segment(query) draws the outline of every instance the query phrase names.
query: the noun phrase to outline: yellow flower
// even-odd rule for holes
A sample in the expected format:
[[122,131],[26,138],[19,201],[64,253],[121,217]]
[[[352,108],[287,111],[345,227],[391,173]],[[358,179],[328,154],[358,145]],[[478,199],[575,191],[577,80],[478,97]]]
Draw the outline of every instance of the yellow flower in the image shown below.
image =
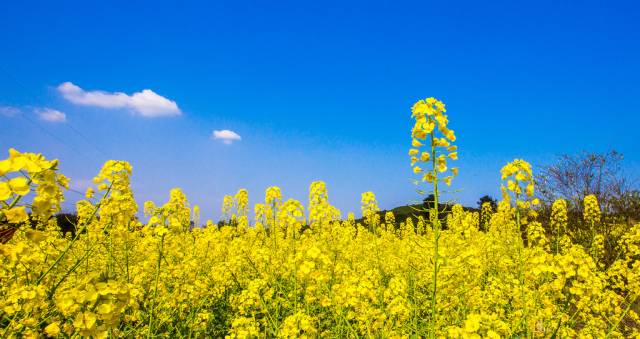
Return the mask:
[[36,230],[31,229],[27,229],[25,232],[25,236],[31,241],[37,243],[42,241],[45,239],[45,235],[43,232]]
[[29,193],[30,187],[27,179],[23,177],[17,177],[12,179],[8,182],[8,183],[11,188],[11,191],[19,195],[23,196]]
[[58,322],[53,322],[45,327],[44,331],[45,333],[46,334],[51,337],[56,337],[61,333],[60,328],[58,324]]
[[[412,146],[415,148],[411,150],[409,154],[412,168],[419,160],[426,163],[433,157],[437,157],[437,162],[434,167],[427,170],[422,179],[423,181],[434,182],[441,180],[450,185],[453,176],[446,178],[438,178],[436,172],[443,173],[447,171],[447,167],[446,156],[457,161],[457,147],[451,144],[455,139],[454,131],[449,129],[447,126],[449,122],[444,103],[432,97],[419,101],[412,107],[412,117],[416,120],[412,130]],[[431,149],[421,153],[418,158],[418,148],[425,145],[420,140],[428,140],[430,144]],[[422,169],[414,167],[413,170],[415,174],[425,172]],[[445,152],[436,148],[439,147],[445,147],[449,155],[441,154]],[[457,168],[452,170],[454,177],[457,173]]]
[[417,127],[419,126],[416,126],[412,131],[412,136],[417,139],[421,139],[423,140],[426,138],[427,134],[427,132],[423,129]]
[[595,195],[591,194],[586,196],[583,201],[584,206],[583,209],[583,219],[589,223],[598,223],[600,220],[600,215],[601,213],[597,198]]
[[534,184],[532,183],[530,183],[526,186],[525,191],[526,195],[532,197],[534,194]]
[[422,124],[421,123],[421,127],[426,134],[431,133],[435,128],[435,122],[432,120],[430,119]]
[[427,113],[427,107],[428,107],[424,100],[419,100],[414,104],[412,108],[412,112],[413,116],[419,116],[423,115]]
[[300,267],[300,271],[304,274],[306,275],[310,273],[315,267],[315,263],[312,261],[305,261]]
[[451,146],[450,145],[450,143],[444,138],[434,138],[434,143],[433,141],[434,146],[447,147]]
[[446,126],[448,123],[448,119],[446,115],[442,115],[440,114],[436,116],[435,119],[438,123],[441,129],[442,130],[446,131]]
[[18,207],[14,207],[8,210],[4,210],[3,212],[9,223],[19,223],[27,221],[28,217],[24,206],[20,206]]
[[11,189],[8,183],[4,182],[0,182],[0,200],[6,200],[10,198],[12,194]]
[[466,333],[474,333],[480,329],[481,316],[477,314],[470,314],[464,324],[465,328]]
[[453,130],[449,130],[445,135],[447,139],[448,139],[453,142],[454,141],[456,141],[456,137],[454,132]]
[[102,303],[101,305],[96,308],[97,312],[100,314],[108,314],[112,312],[114,308],[112,303]]
[[445,172],[447,169],[446,162],[446,158],[444,155],[440,155],[437,160],[437,168],[438,172]]
[[95,192],[93,189],[94,188],[89,187],[89,189],[88,187],[85,193],[85,197],[88,199],[90,199],[94,196]]
[[161,236],[162,236],[169,233],[169,231],[166,227],[162,226],[157,226],[159,227],[155,227],[154,232],[156,235]]
[[492,330],[488,330],[486,334],[486,337],[492,339],[498,339],[502,337],[496,332]]
[[61,298],[56,301],[56,304],[58,308],[63,314],[67,314],[73,311],[72,310],[72,309],[75,304],[74,299],[70,296],[66,296],[68,297]]
[[425,173],[422,179],[423,181],[428,182],[433,182],[435,178],[432,172],[430,171],[426,173]]
[[5,160],[0,160],[0,176],[3,176],[11,171],[11,160],[7,159]]
[[96,323],[97,319],[96,315],[92,312],[86,312],[82,313],[78,313],[76,317],[73,322],[73,326],[78,329],[82,329],[89,330],[93,329]]

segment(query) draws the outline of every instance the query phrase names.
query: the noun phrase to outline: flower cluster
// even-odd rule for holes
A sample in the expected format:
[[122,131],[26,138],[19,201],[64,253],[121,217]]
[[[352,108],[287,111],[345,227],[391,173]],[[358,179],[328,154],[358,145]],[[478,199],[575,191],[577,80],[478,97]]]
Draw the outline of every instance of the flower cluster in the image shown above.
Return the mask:
[[[422,100],[420,100],[413,105],[412,110],[412,117],[416,120],[412,132],[412,147],[409,151],[413,173],[422,175],[422,181],[431,183],[439,181],[438,173],[446,173],[449,168],[450,174],[440,179],[447,185],[451,185],[452,178],[458,174],[458,167],[448,168],[448,160],[458,160],[457,146],[451,144],[457,140],[454,131],[448,128],[448,118],[446,114],[445,105],[440,101],[432,97]],[[416,164],[423,163],[432,168],[426,170]],[[426,144],[430,148],[421,149]],[[438,136],[437,131],[439,131],[441,136]]]
[[368,226],[374,228],[378,226],[380,221],[379,209],[377,201],[374,192],[364,192],[361,196],[361,206],[362,214],[366,221],[365,222]]
[[585,222],[586,222],[590,225],[594,225],[600,223],[600,214],[601,214],[599,205],[597,199],[596,195],[590,194],[592,195],[587,195],[584,199],[584,214],[583,212]]
[[[0,221],[5,221],[10,224],[17,224],[27,221],[28,215],[26,209],[30,208],[33,215],[43,220],[48,219],[51,215],[60,210],[60,204],[64,198],[61,190],[68,188],[68,180],[64,175],[57,173],[58,160],[48,161],[41,154],[29,153],[22,153],[14,149],[10,149],[8,158],[0,161],[0,201],[3,207],[0,213]],[[31,192],[35,192],[29,202],[25,197]]]

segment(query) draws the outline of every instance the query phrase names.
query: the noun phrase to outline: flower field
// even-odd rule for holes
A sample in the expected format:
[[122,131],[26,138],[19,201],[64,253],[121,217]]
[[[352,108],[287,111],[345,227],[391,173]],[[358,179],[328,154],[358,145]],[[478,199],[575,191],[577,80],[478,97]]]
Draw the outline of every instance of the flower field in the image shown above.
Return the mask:
[[487,203],[478,211],[467,211],[458,204],[445,211],[440,209],[441,193],[458,175],[456,138],[442,102],[430,97],[414,104],[409,158],[418,188],[434,195],[435,208],[399,223],[392,213],[380,214],[374,193],[362,193],[362,222],[351,214],[344,216],[330,203],[325,182],[317,181],[310,184],[308,204],[285,198],[278,187],[267,188],[263,202],[249,205],[249,193],[244,189],[224,198],[221,223],[200,220],[200,207],[191,205],[181,189],[172,189],[166,204],[144,203],[145,223],[137,217],[140,209],[129,186],[133,168],[126,161],[108,161],[94,179],[94,187],[86,191],[86,200],[78,202],[76,231],[63,233],[52,216],[59,212],[69,180],[57,170],[58,162],[45,159],[42,155],[9,150],[9,157],[0,162],[0,220],[3,242],[0,246],[0,337],[218,337],[241,338],[282,337],[457,337],[604,338],[640,337],[639,301],[640,289],[640,225],[605,222],[595,195],[585,198],[581,226],[568,223],[566,201],[555,201],[549,221],[539,216],[532,165],[519,158],[504,166],[501,173],[503,197],[495,210]]

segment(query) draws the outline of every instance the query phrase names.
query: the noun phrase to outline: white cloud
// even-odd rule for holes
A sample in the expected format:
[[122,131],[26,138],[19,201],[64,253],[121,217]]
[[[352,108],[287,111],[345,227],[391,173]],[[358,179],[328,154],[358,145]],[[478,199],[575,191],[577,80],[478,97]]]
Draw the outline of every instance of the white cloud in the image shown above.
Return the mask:
[[242,137],[235,132],[230,130],[214,130],[212,134],[212,139],[216,140],[220,140],[225,144],[229,145],[231,144],[235,141],[240,141]]
[[9,106],[0,106],[0,115],[2,115],[8,117],[13,117],[19,115],[21,112],[21,110],[15,107]]
[[34,110],[35,112],[41,120],[49,122],[65,122],[66,120],[66,114],[60,111],[54,109],[48,108],[38,108]]
[[71,82],[65,82],[56,87],[65,99],[77,105],[92,106],[112,109],[125,108],[130,110],[135,114],[145,117],[151,117],[176,116],[181,114],[181,110],[177,106],[176,102],[159,95],[149,89],[145,89],[140,92],[136,92],[130,95],[120,92],[90,91],[86,91]]

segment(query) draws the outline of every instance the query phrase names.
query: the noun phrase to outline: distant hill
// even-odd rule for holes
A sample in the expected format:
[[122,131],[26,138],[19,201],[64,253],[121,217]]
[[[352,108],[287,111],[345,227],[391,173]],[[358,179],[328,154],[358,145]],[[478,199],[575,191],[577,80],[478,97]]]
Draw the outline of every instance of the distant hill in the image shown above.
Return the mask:
[[[405,222],[408,218],[412,217],[414,222],[417,221],[418,217],[421,216],[427,219],[427,212],[432,206],[425,201],[423,204],[414,204],[396,207],[390,210],[383,210],[377,213],[380,215],[380,220],[384,221],[385,214],[389,211],[393,212],[395,219],[397,223],[401,222]],[[439,204],[439,210],[442,217],[446,217],[449,213],[454,205],[455,204]],[[475,208],[463,206],[464,211],[478,212],[479,210]],[[355,220],[361,223],[363,222],[363,217]]]

